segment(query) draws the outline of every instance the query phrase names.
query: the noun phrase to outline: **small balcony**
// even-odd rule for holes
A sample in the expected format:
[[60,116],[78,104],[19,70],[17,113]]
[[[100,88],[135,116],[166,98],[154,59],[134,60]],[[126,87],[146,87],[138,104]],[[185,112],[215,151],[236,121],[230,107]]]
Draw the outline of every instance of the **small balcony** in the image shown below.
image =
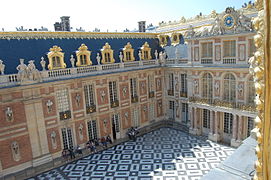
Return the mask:
[[180,97],[187,98],[187,92],[180,92]]
[[247,103],[238,103],[224,100],[216,99],[209,99],[197,97],[190,97],[189,100],[189,102],[200,104],[206,104],[219,107],[234,109],[236,109],[244,111],[256,112],[256,106],[255,104]]
[[134,95],[136,96],[131,96],[131,102],[134,103],[138,102],[138,96]]
[[201,58],[201,64],[213,64],[213,59],[211,58]]
[[168,95],[170,96],[174,96],[174,90],[170,89],[169,91],[168,89]]
[[71,118],[71,111],[69,110],[62,112],[59,113],[60,119],[61,120],[66,120]]
[[154,91],[150,91],[152,92],[149,92],[149,98],[153,98],[155,95]]
[[96,105],[92,104],[94,105],[87,106],[86,109],[87,114],[93,113],[96,112]]
[[111,108],[119,107],[119,102],[120,101],[116,100],[112,102],[111,103]]

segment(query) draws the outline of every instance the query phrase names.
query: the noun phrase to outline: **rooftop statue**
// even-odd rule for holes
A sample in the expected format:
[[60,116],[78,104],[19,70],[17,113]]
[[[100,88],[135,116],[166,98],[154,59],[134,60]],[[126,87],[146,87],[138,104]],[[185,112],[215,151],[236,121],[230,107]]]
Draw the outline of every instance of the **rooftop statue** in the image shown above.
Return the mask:
[[0,74],[3,75],[4,75],[5,65],[4,65],[2,60],[0,60]]
[[20,63],[17,67],[16,69],[18,70],[18,79],[21,83],[27,81],[36,81],[41,82],[42,79],[41,78],[40,72],[36,69],[34,62],[34,60],[30,60],[28,66],[25,64],[24,63],[24,59],[20,59]]
[[216,17],[214,24],[211,29],[210,32],[211,35],[220,35],[225,33],[225,30],[223,26],[222,25],[221,19],[218,17]]
[[28,75],[27,68],[27,67],[24,63],[24,59],[20,59],[20,63],[16,68],[18,71],[18,80],[22,82],[27,79],[28,79],[27,76],[28,76],[27,73]]

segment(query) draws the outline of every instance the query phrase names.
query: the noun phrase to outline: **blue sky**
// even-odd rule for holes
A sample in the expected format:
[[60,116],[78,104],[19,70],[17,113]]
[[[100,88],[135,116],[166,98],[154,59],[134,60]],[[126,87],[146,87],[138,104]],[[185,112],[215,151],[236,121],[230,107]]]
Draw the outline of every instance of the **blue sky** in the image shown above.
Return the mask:
[[226,7],[230,6],[239,9],[247,1],[243,0],[163,0],[85,0],[79,0],[75,1],[65,0],[48,0],[44,1],[32,0],[7,0],[1,2],[0,21],[0,29],[4,28],[7,31],[15,30],[15,27],[23,26],[26,28],[37,28],[44,26],[53,31],[53,25],[56,21],[60,21],[60,16],[71,16],[71,25],[74,29],[81,27],[87,31],[91,31],[96,27],[101,29],[101,31],[122,31],[126,28],[131,30],[137,27],[137,22],[143,20],[147,21],[147,25],[151,23],[155,25],[162,21],[171,21],[178,20],[183,16],[187,18],[195,16],[201,12],[204,14],[208,14],[213,10],[220,12],[224,11]]

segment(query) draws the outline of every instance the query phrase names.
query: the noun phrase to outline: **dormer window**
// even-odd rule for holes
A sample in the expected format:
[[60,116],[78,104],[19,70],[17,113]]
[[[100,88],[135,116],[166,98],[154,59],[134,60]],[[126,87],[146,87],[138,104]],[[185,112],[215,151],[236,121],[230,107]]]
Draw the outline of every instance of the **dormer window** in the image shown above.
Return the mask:
[[105,60],[106,63],[110,63],[111,59],[110,61],[110,53],[104,53],[105,59]]
[[160,35],[159,38],[159,42],[160,46],[164,47],[165,46],[167,45],[169,37],[166,35]]
[[142,55],[142,60],[150,60],[152,58],[151,55],[151,48],[150,48],[148,43],[146,41],[142,47],[141,48],[142,53],[141,57]]
[[90,60],[91,51],[89,51],[87,46],[85,44],[81,44],[81,45],[76,52],[77,59],[76,66],[84,66],[91,65],[92,63],[91,58]]
[[131,45],[130,42],[128,42],[123,49],[124,58],[122,59],[125,61],[134,61],[135,59],[134,54],[134,50]]
[[48,50],[51,51],[47,54],[48,60],[49,58],[49,62],[48,69],[50,70],[55,69],[66,68],[66,64],[64,62],[64,53],[63,53],[61,48],[57,46],[54,46]]
[[107,43],[106,42],[105,47],[104,45],[102,50],[101,48],[102,60],[102,64],[114,63],[115,61],[113,55],[113,50],[112,50],[110,45]]
[[58,68],[60,68],[61,67],[60,58],[59,56],[56,56],[52,57],[52,59],[53,67]]
[[126,60],[129,61],[131,60],[131,52],[127,52],[125,53],[126,55]]
[[80,60],[79,60],[81,65],[86,65],[87,63],[87,56],[85,55],[80,55]]
[[180,44],[180,42],[181,38],[180,40],[181,34],[179,33],[173,33],[171,36],[171,45],[175,46],[176,45]]

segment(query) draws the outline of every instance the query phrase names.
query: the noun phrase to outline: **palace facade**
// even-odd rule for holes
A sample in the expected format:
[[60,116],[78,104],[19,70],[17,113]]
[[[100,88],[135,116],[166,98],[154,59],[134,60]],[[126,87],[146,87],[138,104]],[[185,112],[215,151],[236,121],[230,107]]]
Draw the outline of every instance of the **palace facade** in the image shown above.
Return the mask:
[[164,121],[174,121],[192,134],[207,136],[210,140],[226,143],[237,148],[254,127],[254,118],[256,118],[254,81],[249,69],[249,59],[253,54],[255,49],[252,36],[256,34],[251,25],[251,17],[255,17],[257,13],[253,6],[236,10],[230,7],[219,15],[214,11],[208,16],[197,16],[193,19],[187,20],[183,18],[178,22],[167,24],[160,24],[159,28],[154,33],[98,33],[76,32],[0,32],[0,72],[0,178],[32,167],[37,167],[61,156],[62,149],[75,147],[79,145],[83,147],[88,140],[109,135],[114,141],[126,137],[127,130],[132,126],[141,128]]

